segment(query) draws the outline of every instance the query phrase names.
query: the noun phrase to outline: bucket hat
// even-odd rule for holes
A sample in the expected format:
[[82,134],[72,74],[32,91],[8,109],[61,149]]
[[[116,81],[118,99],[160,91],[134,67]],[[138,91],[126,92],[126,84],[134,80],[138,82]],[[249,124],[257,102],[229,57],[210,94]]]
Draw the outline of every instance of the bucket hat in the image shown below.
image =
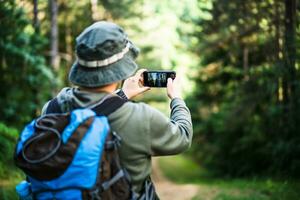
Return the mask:
[[128,38],[127,35],[121,27],[113,23],[104,21],[100,21],[93,24],[85,29],[76,39],[76,60],[72,66],[69,75],[70,82],[76,85],[86,87],[98,87],[123,80],[133,75],[137,68],[137,65],[134,60],[138,56],[139,50]]

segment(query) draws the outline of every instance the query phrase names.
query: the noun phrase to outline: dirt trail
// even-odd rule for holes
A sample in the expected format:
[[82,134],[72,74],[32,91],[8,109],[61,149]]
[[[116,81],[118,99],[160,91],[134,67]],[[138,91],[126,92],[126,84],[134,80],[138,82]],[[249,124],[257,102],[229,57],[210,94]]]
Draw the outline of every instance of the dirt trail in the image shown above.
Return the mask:
[[158,161],[155,157],[152,162],[153,168],[152,178],[154,183],[155,183],[156,190],[161,200],[190,200],[194,197],[196,196],[199,191],[199,187],[195,185],[189,184],[181,184],[183,185],[176,184],[166,179],[162,173],[158,165]]

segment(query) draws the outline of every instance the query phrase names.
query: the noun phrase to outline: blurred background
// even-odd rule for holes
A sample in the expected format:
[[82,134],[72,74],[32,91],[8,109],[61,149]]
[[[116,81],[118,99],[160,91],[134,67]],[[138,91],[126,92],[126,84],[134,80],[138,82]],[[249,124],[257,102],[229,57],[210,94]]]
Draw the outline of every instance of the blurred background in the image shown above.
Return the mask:
[[[13,188],[25,176],[14,167],[13,160],[14,145],[24,125],[40,114],[43,104],[55,95],[62,87],[71,86],[67,78],[69,70],[75,58],[74,49],[76,36],[86,27],[95,21],[104,20],[115,22],[123,27],[131,40],[142,50],[137,62],[141,68],[175,70],[182,80],[182,87],[186,102],[192,113],[194,129],[194,137],[191,149],[183,155],[154,159],[154,179],[162,199],[225,200],[263,200],[268,199],[289,200],[300,199],[300,29],[300,6],[298,0],[162,0],[47,0],[0,0],[0,187],[0,199],[17,199]],[[149,103],[169,115],[169,103],[164,89],[154,89],[135,100]]]

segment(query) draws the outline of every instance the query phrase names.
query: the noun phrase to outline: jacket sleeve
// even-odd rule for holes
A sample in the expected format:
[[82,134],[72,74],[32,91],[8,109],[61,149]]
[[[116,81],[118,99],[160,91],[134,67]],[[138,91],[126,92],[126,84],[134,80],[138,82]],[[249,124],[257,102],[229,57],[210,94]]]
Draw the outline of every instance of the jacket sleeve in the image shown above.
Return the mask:
[[149,134],[151,143],[150,146],[150,154],[153,156],[172,155],[180,153],[188,149],[191,145],[193,133],[192,123],[191,116],[190,112],[185,103],[182,99],[176,98],[172,100],[170,105],[171,109],[171,114],[170,118],[168,118],[158,111],[154,109],[151,112],[149,128],[150,133]]

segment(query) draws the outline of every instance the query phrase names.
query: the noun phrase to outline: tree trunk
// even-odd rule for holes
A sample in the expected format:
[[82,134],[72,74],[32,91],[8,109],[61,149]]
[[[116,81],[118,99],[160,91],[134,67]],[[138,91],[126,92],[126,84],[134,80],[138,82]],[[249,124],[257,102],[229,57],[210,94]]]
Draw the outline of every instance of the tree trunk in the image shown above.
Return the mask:
[[50,46],[51,50],[50,52],[51,60],[51,66],[56,70],[60,69],[59,68],[59,64],[58,49],[58,32],[57,17],[58,11],[57,0],[49,0],[50,9],[51,23],[51,42]]
[[244,74],[244,78],[245,80],[249,80],[249,50],[247,46],[246,47],[246,43],[243,48],[243,64]]
[[284,42],[285,40],[284,47],[284,63],[286,74],[287,90],[288,102],[286,102],[287,104],[291,100],[293,104],[295,93],[296,69],[295,67],[296,55],[296,0],[285,0],[285,33]]
[[94,23],[96,21],[99,20],[100,16],[98,12],[98,9],[97,0],[90,0],[91,7],[92,19]]
[[[280,19],[281,13],[279,9],[281,6],[279,1],[274,1],[274,11],[275,9],[274,18],[274,25],[275,33],[274,37],[275,43],[274,58],[274,62],[277,68],[284,68],[282,60],[283,51],[282,46],[282,22],[281,17]],[[281,73],[278,77],[277,96],[277,103],[282,103],[284,98],[283,92],[282,75]]]
[[244,71],[247,75],[249,68],[249,51],[248,47],[244,46],[243,51],[243,65]]
[[286,56],[285,58],[287,66],[291,71],[289,72],[294,72],[295,68],[296,52],[296,0],[286,0],[285,3],[285,44]]
[[39,26],[38,15],[38,0],[33,0],[33,24],[35,31],[36,32],[40,31],[39,30]]

